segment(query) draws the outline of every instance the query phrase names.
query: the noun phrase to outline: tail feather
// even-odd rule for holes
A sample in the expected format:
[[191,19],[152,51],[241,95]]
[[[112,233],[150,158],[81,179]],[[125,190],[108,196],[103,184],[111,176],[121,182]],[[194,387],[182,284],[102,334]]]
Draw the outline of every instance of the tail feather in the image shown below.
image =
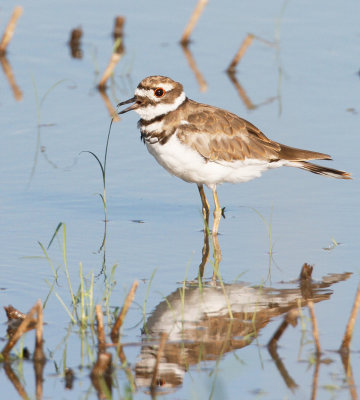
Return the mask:
[[279,159],[293,161],[303,161],[320,159],[321,160],[331,160],[331,156],[327,154],[306,150],[296,148],[288,146],[281,144],[280,144]]
[[307,162],[304,161],[300,162],[293,163],[293,165],[300,168],[311,172],[317,174],[331,177],[341,179],[352,179],[351,174],[344,171],[334,169],[321,166]]

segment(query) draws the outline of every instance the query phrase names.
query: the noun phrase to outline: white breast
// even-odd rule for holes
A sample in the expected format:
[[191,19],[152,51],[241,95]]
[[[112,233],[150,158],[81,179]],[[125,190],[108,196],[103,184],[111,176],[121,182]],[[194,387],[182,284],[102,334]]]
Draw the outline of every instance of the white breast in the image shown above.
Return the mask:
[[170,173],[177,176],[185,181],[200,184],[204,184],[211,188],[215,185],[227,182],[234,183],[241,182],[245,182],[260,176],[263,171],[272,168],[276,168],[285,165],[283,161],[270,163],[265,161],[252,159],[247,159],[243,161],[236,161],[232,162],[218,161],[217,162],[207,161],[197,152],[190,147],[181,143],[175,133],[164,145],[157,143],[146,143],[148,151],[153,155],[160,165],[161,165]]

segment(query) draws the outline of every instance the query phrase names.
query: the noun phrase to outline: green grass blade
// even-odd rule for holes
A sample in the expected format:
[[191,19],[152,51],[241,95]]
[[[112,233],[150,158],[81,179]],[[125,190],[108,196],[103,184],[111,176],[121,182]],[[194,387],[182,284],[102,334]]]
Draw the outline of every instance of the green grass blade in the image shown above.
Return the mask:
[[97,161],[101,169],[103,180],[104,186],[105,184],[105,172],[104,167],[97,155],[93,152],[88,150],[84,151],[81,151],[80,154],[84,153],[88,153],[92,155]]
[[61,221],[56,228],[54,233],[47,247],[47,251],[49,249],[58,232],[61,227],[63,223]]

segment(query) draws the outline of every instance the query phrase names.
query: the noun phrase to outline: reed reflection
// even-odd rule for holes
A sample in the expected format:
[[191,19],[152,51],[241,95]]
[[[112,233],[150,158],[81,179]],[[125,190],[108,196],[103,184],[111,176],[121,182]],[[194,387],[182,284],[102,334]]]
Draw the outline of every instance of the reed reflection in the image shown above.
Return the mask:
[[188,63],[190,68],[194,74],[195,77],[197,81],[201,92],[205,92],[207,89],[207,84],[201,72],[198,68],[196,64],[195,60],[187,44],[181,44],[182,49],[184,53],[186,59]]
[[13,93],[13,95],[16,101],[20,101],[23,99],[23,95],[20,87],[17,85],[13,71],[11,66],[5,55],[1,56],[0,57],[0,63],[4,73],[10,86]]

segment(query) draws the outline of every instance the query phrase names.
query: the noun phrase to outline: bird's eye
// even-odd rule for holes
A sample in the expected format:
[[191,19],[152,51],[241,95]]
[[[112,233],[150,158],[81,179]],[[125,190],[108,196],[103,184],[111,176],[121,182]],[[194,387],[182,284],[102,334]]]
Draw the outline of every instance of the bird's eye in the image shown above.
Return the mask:
[[166,91],[162,88],[156,88],[154,91],[154,95],[159,98],[163,96],[164,96],[165,92]]

